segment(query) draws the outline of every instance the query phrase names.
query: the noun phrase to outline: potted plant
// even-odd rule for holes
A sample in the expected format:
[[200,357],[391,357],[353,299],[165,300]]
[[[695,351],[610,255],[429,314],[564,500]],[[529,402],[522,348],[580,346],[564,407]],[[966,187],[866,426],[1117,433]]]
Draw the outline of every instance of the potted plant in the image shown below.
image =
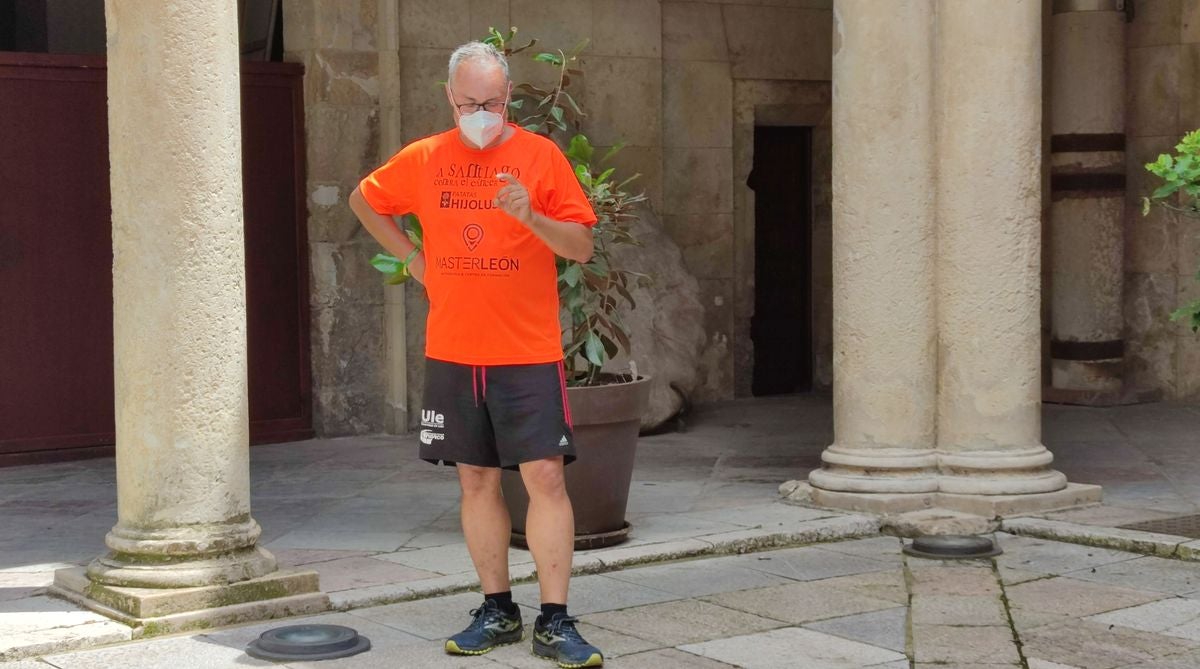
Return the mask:
[[[553,87],[543,88],[528,82],[515,85],[509,115],[524,129],[550,137],[562,147],[599,220],[593,228],[594,252],[588,263],[558,258],[558,285],[563,317],[563,336],[569,407],[573,424],[577,459],[565,471],[567,488],[574,507],[577,548],[594,548],[621,542],[630,530],[625,515],[641,420],[647,406],[650,392],[649,378],[638,374],[632,361],[628,373],[604,369],[619,352],[630,353],[630,337],[621,314],[635,305],[630,288],[649,277],[619,266],[612,257],[615,246],[638,243],[630,231],[637,218],[636,207],[647,198],[626,190],[639,174],[619,181],[614,178],[615,168],[605,166],[622,149],[620,144],[599,157],[587,137],[577,131],[584,112],[569,91],[572,79],[581,75],[579,56],[586,42],[569,52],[534,52],[533,60],[555,69],[557,80]],[[518,472],[504,471],[501,481],[512,522],[514,544],[523,545],[528,498]],[[371,260],[375,267],[386,274],[388,283],[402,283],[409,278],[404,261],[382,253]],[[484,40],[510,57],[534,47],[536,40],[514,48],[515,27],[506,36],[493,28]],[[416,217],[406,216],[401,223],[415,245],[421,247],[422,231]]]
[[[1164,182],[1148,197],[1143,198],[1143,215],[1148,215],[1152,206],[1159,206],[1187,217],[1200,218],[1200,130],[1195,130],[1185,135],[1175,148],[1176,154],[1161,154],[1155,162],[1146,164],[1144,168]],[[1194,332],[1200,331],[1200,300],[1193,301],[1177,309],[1171,315],[1171,321],[1186,320]],[[1200,270],[1194,277],[1200,282]]]

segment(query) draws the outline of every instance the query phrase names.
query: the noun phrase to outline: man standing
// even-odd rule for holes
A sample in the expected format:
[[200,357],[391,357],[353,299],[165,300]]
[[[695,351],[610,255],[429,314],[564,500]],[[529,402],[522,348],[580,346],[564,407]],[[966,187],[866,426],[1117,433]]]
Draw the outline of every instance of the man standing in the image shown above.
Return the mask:
[[[602,654],[580,636],[566,607],[574,538],[573,510],[565,489],[563,466],[575,458],[563,370],[555,255],[586,263],[592,254],[595,216],[566,158],[552,141],[505,122],[512,86],[505,57],[490,45],[472,41],[451,54],[446,92],[457,128],[411,143],[361,182],[348,201],[361,222],[386,250],[406,261],[411,274],[425,285],[430,302],[427,330],[427,362],[420,458],[457,467],[462,493],[462,527],[485,597],[468,628],[446,641],[447,653],[475,655],[523,639],[523,621],[509,589],[508,552],[511,524],[501,493],[500,468],[519,470],[529,496],[527,538],[537,569],[542,605],[533,633],[533,652],[568,668],[601,666]],[[414,212],[424,224],[424,250],[415,249],[390,216]]]

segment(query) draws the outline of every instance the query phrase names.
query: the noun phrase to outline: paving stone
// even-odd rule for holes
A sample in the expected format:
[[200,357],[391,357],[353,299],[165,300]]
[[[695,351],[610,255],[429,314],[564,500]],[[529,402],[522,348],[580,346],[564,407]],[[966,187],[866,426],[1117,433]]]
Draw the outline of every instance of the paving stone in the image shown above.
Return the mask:
[[331,592],[433,578],[441,575],[433,572],[425,571],[383,560],[367,557],[355,557],[317,563],[309,566],[319,573],[321,590]]
[[4,669],[53,669],[52,665],[50,665],[40,660],[17,660],[2,664]]
[[903,574],[900,569],[889,571],[875,572],[821,580],[819,584],[874,599],[880,599],[906,605],[910,599]]
[[997,573],[1002,583],[1006,586],[1010,586],[1043,579],[1054,578],[1053,574],[1034,572],[997,565]]
[[914,625],[912,630],[914,660],[919,663],[1018,663],[1020,659],[1013,638],[1012,630],[1006,626],[978,627],[963,627],[940,625]]
[[[1200,651],[1191,651],[1180,654],[1161,657],[1145,662],[1127,665],[1121,669],[1195,669],[1200,666]],[[1031,663],[1030,669],[1036,669]]]
[[[663,590],[613,578],[612,575],[590,575],[571,579],[569,593],[569,610],[575,616],[676,600],[681,596]],[[518,585],[513,590],[514,601],[533,608],[540,607],[540,590],[536,583]]]
[[1128,587],[1173,594],[1186,594],[1200,591],[1200,563],[1185,562],[1154,557],[1143,557],[1135,559],[1067,573],[1072,578],[1103,583],[1117,584]]
[[1000,595],[1000,588],[994,573],[990,567],[949,566],[942,562],[937,566],[923,564],[929,561],[923,561],[921,566],[909,567],[912,578],[912,594],[917,595]]
[[266,545],[267,550],[287,548],[334,550],[357,550],[373,552],[389,552],[396,551],[414,537],[414,533],[397,531],[393,532],[343,531],[317,530],[304,528],[291,531]]
[[405,602],[391,605],[351,610],[351,615],[409,633],[430,640],[443,639],[462,630],[471,622],[470,611],[483,603],[482,595],[477,593],[464,593],[449,596]]
[[384,648],[395,645],[410,645],[425,642],[423,638],[347,613],[338,612],[305,617],[284,619],[227,628],[198,635],[203,640],[222,645],[238,650],[244,650],[249,643],[258,638],[263,632],[283,626],[307,624],[341,625],[352,628],[370,640],[374,649]]
[[[624,659],[631,655],[664,648],[662,644],[632,636],[617,633],[581,621],[577,626],[578,631],[590,643],[601,649],[606,660],[622,659],[620,666],[625,666]],[[487,654],[488,658],[503,665],[520,669],[547,669],[553,667],[544,659],[532,655],[530,648],[531,627],[527,627],[525,640],[521,643],[499,648]],[[526,625],[532,625],[534,612],[530,612]]]
[[657,513],[653,514],[643,514],[635,519],[631,519],[630,542],[653,543],[683,538],[690,538],[742,529],[743,526],[730,523],[716,521],[698,517],[692,514],[670,513]]
[[1107,669],[1148,662],[1194,650],[1200,647],[1194,642],[1154,633],[1112,626],[1084,620],[1045,626],[1022,635],[1025,654],[1058,663],[1090,669]]
[[796,625],[804,623],[893,608],[897,606],[895,602],[856,594],[830,586],[824,581],[796,583],[759,589],[727,593],[704,598],[707,601],[742,611]]
[[68,602],[46,596],[39,596],[0,602],[0,640],[10,634],[23,633],[95,623],[108,623],[109,619],[96,613],[81,608]]
[[761,571],[799,581],[809,581],[868,572],[892,569],[898,566],[879,560],[821,550],[813,547],[806,547],[758,553],[742,556],[740,564]]
[[1138,555],[1123,551],[1003,534],[998,534],[998,543],[1004,552],[995,558],[997,565],[1004,567],[1039,573],[1061,575],[1066,573],[1136,559]]
[[709,522],[714,522],[743,527],[757,527],[766,529],[790,527],[802,522],[839,515],[835,512],[806,508],[779,502],[771,503],[685,513],[681,517]]
[[45,627],[34,630],[11,632],[0,630],[0,662],[9,659],[31,657],[52,653],[56,653],[127,641],[132,637],[130,628],[115,622],[107,620],[101,622],[93,622],[62,627]]
[[906,659],[901,653],[803,628],[790,627],[753,634],[681,646],[681,650],[748,669],[792,667],[820,667],[828,669],[874,667]]
[[821,550],[830,551],[874,559],[884,559],[897,558],[897,563],[901,553],[901,539],[894,537],[884,536],[827,543],[816,546]]
[[[407,550],[376,555],[376,559],[388,561],[429,572],[433,572],[441,574],[474,573],[475,568],[465,543],[454,543],[441,546]],[[510,554],[510,565],[513,558]]]
[[111,669],[118,666],[124,669],[162,669],[167,666],[176,669],[210,669],[214,667],[244,666],[249,667],[273,667],[274,663],[255,659],[248,656],[241,650],[194,636],[150,640],[107,648],[45,657],[46,661],[59,669]]
[[1031,657],[1027,657],[1027,661],[1029,669],[1080,669],[1080,668]]
[[700,601],[691,600],[656,604],[594,614],[586,618],[589,623],[615,632],[657,642],[667,646],[675,646],[767,630],[782,626],[780,622]]
[[661,590],[680,596],[693,597],[787,583],[788,579],[738,565],[726,559],[706,559],[613,572],[609,574],[612,578]]
[[289,662],[286,666],[291,669],[476,669],[504,666],[479,657],[448,655],[444,649],[444,641],[439,640],[403,645],[392,645],[376,648],[361,654],[333,661],[301,662]]
[[1139,606],[1132,607],[1089,617],[1088,620],[1102,624],[1115,625],[1148,632],[1154,632],[1200,642],[1200,601],[1186,598],[1171,598]]
[[903,607],[895,608],[821,621],[804,625],[804,627],[821,632],[899,652],[904,652],[906,645],[906,634],[908,611]]
[[726,669],[732,666],[728,664],[675,649],[665,649],[629,655],[621,658],[620,666],[624,669]]
[[1001,599],[995,596],[921,595],[914,595],[912,599],[912,620],[914,625],[998,626],[1009,624]]
[[1005,589],[1014,621],[1021,627],[1020,622],[1023,618],[1030,616],[1046,618],[1076,618],[1139,605],[1165,598],[1163,594],[1082,581],[1067,577],[1058,577],[1018,585]]
[[270,551],[276,558],[280,565],[293,566],[300,566],[331,561],[344,558],[363,557],[374,555],[374,552],[366,551],[322,550],[283,548]]

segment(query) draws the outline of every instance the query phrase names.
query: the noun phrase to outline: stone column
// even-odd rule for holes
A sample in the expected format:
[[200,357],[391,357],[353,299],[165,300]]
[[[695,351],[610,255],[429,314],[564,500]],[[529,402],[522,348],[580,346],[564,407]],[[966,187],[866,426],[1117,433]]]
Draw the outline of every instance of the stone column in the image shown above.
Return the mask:
[[[59,571],[54,588],[64,595],[141,625],[153,619],[163,629],[195,622],[195,610],[227,605],[206,619],[223,621],[272,616],[272,609],[258,605],[230,611],[245,602],[284,597],[283,610],[316,610],[328,603],[316,591],[315,573],[277,572],[274,558],[255,544],[261,530],[250,514],[246,331],[241,174],[240,98],[236,0],[178,0],[171,3],[107,0],[109,129],[112,203],[118,522],[105,539],[110,551],[86,569]],[[146,589],[188,589],[177,597]]]
[[1041,443],[1040,245],[1041,149],[1041,0],[939,0],[937,11],[938,229],[938,306],[939,352],[938,438],[941,491],[952,494],[991,495],[1042,493],[1064,489],[1066,477],[1049,468],[1053,456]]
[[1046,400],[1086,404],[1112,404],[1120,401],[1123,381],[1124,353],[1122,301],[1125,193],[1125,89],[1126,15],[1118,0],[1059,0],[1053,4],[1050,90],[1051,160],[1051,214],[1050,218],[1052,357],[1051,387],[1046,392]]
[[810,474],[812,502],[823,505],[870,510],[925,506],[938,485],[934,447],[936,373],[935,355],[934,236],[933,0],[838,0],[834,6],[833,71],[833,227],[834,443],[822,454],[823,468]]

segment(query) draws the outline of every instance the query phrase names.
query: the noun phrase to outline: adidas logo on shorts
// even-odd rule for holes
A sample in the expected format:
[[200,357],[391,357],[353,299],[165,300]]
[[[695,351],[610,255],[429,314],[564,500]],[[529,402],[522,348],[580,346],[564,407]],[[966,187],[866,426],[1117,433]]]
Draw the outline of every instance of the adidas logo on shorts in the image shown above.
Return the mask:
[[569,445],[569,441],[566,435],[563,435],[560,440],[558,445],[561,449],[561,447],[566,447]]

